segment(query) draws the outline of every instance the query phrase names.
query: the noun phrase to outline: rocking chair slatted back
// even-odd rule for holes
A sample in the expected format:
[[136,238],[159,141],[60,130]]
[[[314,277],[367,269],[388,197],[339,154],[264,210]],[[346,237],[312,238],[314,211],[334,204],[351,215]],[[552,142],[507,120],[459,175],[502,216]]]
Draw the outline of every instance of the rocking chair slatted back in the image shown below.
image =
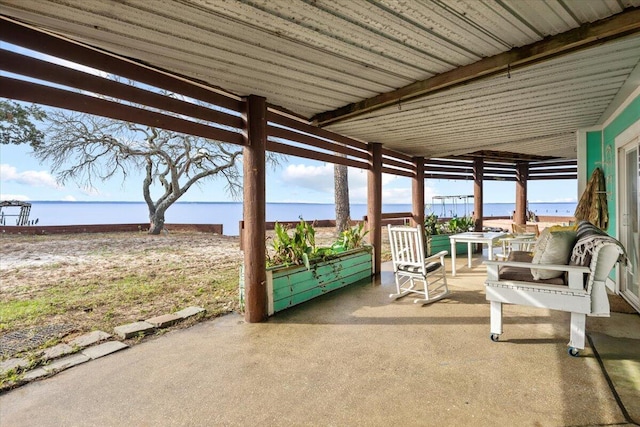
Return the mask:
[[414,299],[414,303],[428,304],[439,300],[449,295],[446,279],[444,258],[449,252],[443,251],[429,257],[425,257],[424,230],[419,226],[415,227],[397,226],[388,225],[389,239],[393,262],[393,266],[396,288],[396,293],[390,294],[390,298],[397,299],[409,294],[417,294],[423,298]]
[[407,227],[395,227],[389,226],[389,235],[394,268],[399,265],[405,266],[424,267],[425,252],[424,249],[424,241],[419,228]]

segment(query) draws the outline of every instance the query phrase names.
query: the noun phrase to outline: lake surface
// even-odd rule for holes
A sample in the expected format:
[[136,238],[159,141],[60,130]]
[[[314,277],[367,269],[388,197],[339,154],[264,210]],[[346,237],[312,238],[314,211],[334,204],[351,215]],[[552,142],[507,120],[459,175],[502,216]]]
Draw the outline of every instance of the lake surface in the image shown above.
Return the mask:
[[[135,223],[148,223],[148,212],[145,202],[82,202],[32,201],[30,219],[39,225],[114,224]],[[238,225],[242,217],[242,203],[226,202],[178,202],[169,208],[165,218],[167,223],[212,224],[222,224],[225,235],[238,235]],[[333,204],[283,203],[266,203],[266,221],[294,221],[301,217],[309,221],[317,219],[335,219],[335,208]],[[576,207],[574,203],[529,203],[529,209],[538,215],[573,216]],[[469,215],[473,210],[473,204],[437,205],[427,206],[427,213],[432,212],[440,216]],[[485,217],[511,215],[515,208],[515,203],[488,203],[483,206]],[[411,212],[411,204],[383,204],[383,212]],[[361,219],[366,213],[366,204],[352,204],[350,207],[352,219]],[[15,225],[15,217],[7,215],[19,213],[17,208],[3,209],[5,225]]]

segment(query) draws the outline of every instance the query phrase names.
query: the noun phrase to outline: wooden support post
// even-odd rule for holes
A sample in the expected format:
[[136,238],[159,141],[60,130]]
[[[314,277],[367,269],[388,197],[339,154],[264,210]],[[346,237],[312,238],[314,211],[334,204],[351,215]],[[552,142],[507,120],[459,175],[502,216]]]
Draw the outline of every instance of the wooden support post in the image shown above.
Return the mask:
[[516,205],[514,219],[514,223],[522,225],[526,224],[527,218],[527,189],[528,171],[529,167],[527,162],[518,162],[516,165]]
[[266,260],[265,235],[266,208],[265,195],[265,168],[267,129],[266,113],[267,115],[266,98],[250,95],[246,100],[244,119],[247,139],[243,154],[243,216],[245,228],[243,235],[244,263],[245,298],[245,320],[250,323],[265,321],[267,317]]
[[414,157],[414,165],[416,169],[416,172],[412,180],[412,218],[413,226],[420,225],[424,226],[425,209],[424,208],[425,204],[424,195],[424,157]]
[[474,231],[482,231],[483,227],[483,185],[484,163],[483,158],[475,158],[473,164],[474,186]]
[[370,161],[368,173],[368,187],[367,208],[369,236],[370,242],[374,248],[374,274],[379,276],[381,267],[381,250],[382,240],[381,236],[382,228],[382,221],[381,217],[382,205],[382,145],[379,143],[371,143],[369,153],[370,157]]

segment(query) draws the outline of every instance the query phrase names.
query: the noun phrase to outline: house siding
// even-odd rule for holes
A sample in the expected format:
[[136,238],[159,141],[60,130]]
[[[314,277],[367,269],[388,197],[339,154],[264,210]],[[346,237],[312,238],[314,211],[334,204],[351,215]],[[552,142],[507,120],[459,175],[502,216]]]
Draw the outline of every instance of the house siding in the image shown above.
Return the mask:
[[640,96],[636,96],[634,100],[611,121],[603,130],[603,140],[602,144],[603,162],[602,161],[604,175],[605,175],[609,217],[609,226],[607,232],[613,236],[617,236],[617,213],[616,209],[617,203],[617,175],[615,158],[616,158],[615,138],[640,119]]
[[587,181],[592,174],[596,167],[601,166],[602,162],[602,131],[596,131],[592,132],[586,132],[586,178]]

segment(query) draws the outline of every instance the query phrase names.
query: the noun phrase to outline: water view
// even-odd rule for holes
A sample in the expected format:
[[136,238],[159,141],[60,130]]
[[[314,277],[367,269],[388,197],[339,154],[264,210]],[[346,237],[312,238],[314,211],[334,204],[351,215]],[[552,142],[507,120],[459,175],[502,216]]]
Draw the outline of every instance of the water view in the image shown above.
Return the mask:
[[[38,225],[112,224],[139,223],[147,223],[148,213],[145,202],[81,202],[33,201],[30,216],[30,221],[37,221]],[[213,224],[222,224],[225,235],[238,235],[238,223],[242,218],[242,203],[226,202],[178,202],[169,208],[166,215],[166,223]],[[266,221],[292,221],[301,217],[307,220],[322,219],[332,219],[336,216],[334,204],[280,203],[266,203]],[[528,208],[537,215],[550,216],[573,216],[577,203],[531,203]],[[470,215],[474,209],[472,204],[435,204],[426,206],[426,213],[434,213],[439,216],[459,216]],[[489,203],[484,205],[484,217],[503,217],[512,215],[516,203]],[[411,212],[411,204],[384,204],[382,212]],[[352,219],[361,219],[366,213],[366,204],[351,204],[351,215]],[[15,218],[6,214],[15,212],[6,211],[4,219],[5,225],[15,225]]]

